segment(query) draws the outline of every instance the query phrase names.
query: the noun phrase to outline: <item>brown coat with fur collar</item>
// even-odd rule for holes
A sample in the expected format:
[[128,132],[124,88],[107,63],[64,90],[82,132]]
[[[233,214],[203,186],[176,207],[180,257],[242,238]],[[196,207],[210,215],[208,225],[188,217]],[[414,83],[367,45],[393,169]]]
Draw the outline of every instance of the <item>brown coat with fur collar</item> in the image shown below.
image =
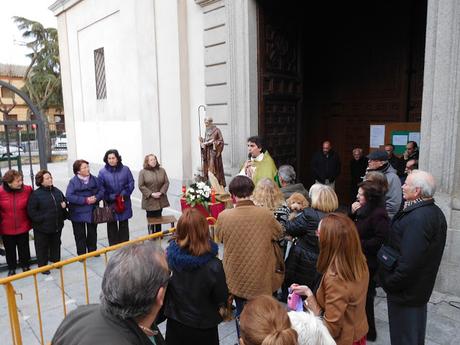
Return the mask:
[[218,240],[224,244],[224,251],[223,264],[229,290],[233,295],[247,299],[264,294],[270,295],[280,287],[276,277],[280,273],[275,273],[277,260],[273,243],[282,236],[282,229],[280,225],[275,219],[272,212],[264,208],[255,206],[252,201],[246,200],[237,203],[235,208],[223,211],[219,216],[216,226]]

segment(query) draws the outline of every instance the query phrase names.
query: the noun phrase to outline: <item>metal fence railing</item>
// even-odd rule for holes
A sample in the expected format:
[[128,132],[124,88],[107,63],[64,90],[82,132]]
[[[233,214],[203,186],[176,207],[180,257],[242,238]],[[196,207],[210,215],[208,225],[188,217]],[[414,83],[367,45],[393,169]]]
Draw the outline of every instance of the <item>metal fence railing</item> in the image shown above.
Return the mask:
[[[173,234],[176,229],[173,227],[167,230],[144,236],[125,242],[111,246],[45,266],[11,276],[6,278],[0,279],[0,286],[5,287],[8,312],[10,324],[12,345],[22,345],[23,343],[19,318],[19,312],[16,298],[17,294],[23,296],[15,290],[13,283],[19,283],[27,278],[33,277],[35,303],[38,322],[38,330],[33,330],[33,333],[37,334],[40,340],[41,345],[49,344],[50,339],[45,342],[43,318],[41,305],[44,299],[41,299],[40,287],[38,283],[37,275],[43,272],[51,270],[59,270],[59,282],[60,298],[62,305],[62,319],[67,315],[66,296],[66,289],[64,273],[65,268],[70,265],[76,263],[81,263],[83,269],[84,293],[85,297],[84,299],[86,304],[90,304],[90,290],[88,280],[87,259],[94,257],[103,255],[107,266],[108,258],[108,253],[133,243],[142,242],[148,240],[160,239]],[[214,239],[214,226],[216,219],[212,217],[207,218],[210,228],[210,237]],[[46,298],[56,298],[57,296],[48,294]],[[77,283],[81,281],[77,277]]]
[[[40,344],[44,345],[48,343],[50,339],[45,342],[44,332],[43,317],[41,308],[40,287],[38,283],[37,275],[48,270],[59,270],[60,287],[63,318],[67,315],[66,296],[66,288],[65,284],[64,273],[66,266],[76,263],[82,263],[83,273],[83,278],[86,304],[90,304],[90,291],[88,282],[87,259],[97,256],[104,255],[106,265],[108,261],[108,253],[130,244],[150,240],[158,239],[172,234],[176,228],[171,228],[162,232],[140,237],[136,239],[108,247],[96,251],[44,266],[25,272],[14,275],[6,278],[0,279],[0,286],[5,287],[9,319],[10,322],[12,345],[22,345],[23,343],[19,318],[19,314],[16,296],[19,295],[16,291],[12,283],[18,283],[27,278],[32,277],[34,286],[36,311],[38,318],[38,330],[34,330],[34,333],[38,334],[40,339]],[[50,296],[55,298],[58,296]]]

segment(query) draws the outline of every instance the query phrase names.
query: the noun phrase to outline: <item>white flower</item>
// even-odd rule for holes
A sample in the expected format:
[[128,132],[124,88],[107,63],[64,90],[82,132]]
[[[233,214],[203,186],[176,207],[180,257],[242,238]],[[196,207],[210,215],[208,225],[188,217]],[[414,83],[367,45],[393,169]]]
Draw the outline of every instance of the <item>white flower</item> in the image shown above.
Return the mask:
[[198,188],[202,189],[207,185],[203,182],[198,182],[197,185]]
[[204,196],[207,198],[209,198],[210,194],[209,192],[204,192]]
[[193,193],[196,191],[192,188],[189,188],[187,192],[188,193]]
[[192,194],[190,197],[191,200],[194,200],[195,198],[194,194],[193,196]]

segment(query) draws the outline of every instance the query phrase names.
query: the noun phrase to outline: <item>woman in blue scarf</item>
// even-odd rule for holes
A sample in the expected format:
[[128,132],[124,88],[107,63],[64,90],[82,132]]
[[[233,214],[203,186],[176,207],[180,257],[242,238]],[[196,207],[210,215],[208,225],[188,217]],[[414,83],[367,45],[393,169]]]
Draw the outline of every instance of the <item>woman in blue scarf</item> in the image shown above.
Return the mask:
[[207,221],[201,213],[195,209],[189,208],[184,211],[177,224],[176,237],[170,243],[167,249],[167,257],[169,268],[173,273],[167,290],[164,313],[167,318],[166,341],[167,345],[178,344],[193,344],[210,345],[219,344],[217,325],[222,321],[221,310],[226,307],[228,292],[222,262],[217,258],[218,246],[210,239]]

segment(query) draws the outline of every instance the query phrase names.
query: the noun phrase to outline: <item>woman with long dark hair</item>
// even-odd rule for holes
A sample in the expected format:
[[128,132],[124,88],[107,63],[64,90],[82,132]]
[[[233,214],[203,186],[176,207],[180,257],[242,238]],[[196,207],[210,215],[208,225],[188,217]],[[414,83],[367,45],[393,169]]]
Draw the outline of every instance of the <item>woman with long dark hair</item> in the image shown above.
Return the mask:
[[390,229],[390,220],[387,213],[385,205],[385,189],[381,184],[366,180],[358,185],[357,201],[352,204],[352,215],[359,233],[363,252],[366,257],[369,271],[369,283],[366,301],[366,313],[369,326],[369,331],[366,338],[371,341],[375,341],[377,336],[376,331],[374,313],[374,300],[376,292],[375,290],[376,286],[375,277],[378,269],[377,252],[385,241]]
[[111,149],[106,152],[103,159],[105,166],[99,172],[98,177],[104,189],[104,201],[115,210],[115,221],[107,223],[107,234],[109,245],[114,245],[129,240],[129,227],[128,220],[133,216],[131,201],[130,197],[134,189],[135,183],[131,172],[129,168],[122,164],[122,158],[117,150]]
[[217,258],[218,246],[210,239],[208,224],[204,216],[197,209],[189,208],[184,211],[177,224],[176,238],[171,241],[167,249],[167,259],[169,267],[173,274],[168,286],[164,304],[164,313],[167,318],[166,335],[166,343],[170,345],[179,344],[189,344],[214,345],[219,344],[217,325],[222,321],[220,310],[226,306],[228,293],[222,262]]
[[323,218],[318,226],[319,246],[319,254],[317,266],[318,271],[323,275],[315,297],[309,286],[293,284],[290,288],[296,293],[307,297],[306,307],[317,316],[321,316],[330,333],[338,345],[362,345],[366,343],[366,335],[368,331],[368,327],[365,310],[366,297],[369,275],[365,257],[362,251],[359,237],[354,223],[346,215],[338,213],[331,213]]

